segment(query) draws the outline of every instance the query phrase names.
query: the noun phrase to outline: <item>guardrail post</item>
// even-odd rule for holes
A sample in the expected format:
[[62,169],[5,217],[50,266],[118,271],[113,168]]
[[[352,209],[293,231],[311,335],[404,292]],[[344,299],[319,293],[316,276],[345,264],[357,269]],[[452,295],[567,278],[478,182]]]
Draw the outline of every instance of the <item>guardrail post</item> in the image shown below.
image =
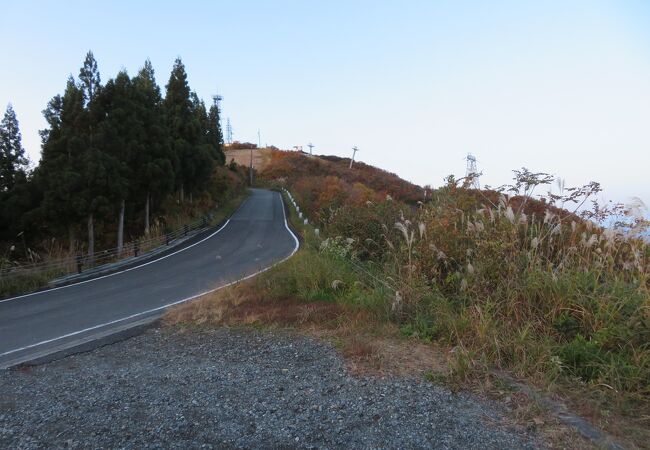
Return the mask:
[[76,256],[76,261],[78,275],[82,273],[82,258],[81,254],[78,253]]
[[187,236],[188,232],[188,226],[186,223],[184,226],[184,236]]
[[165,235],[166,245],[170,246],[170,236],[167,232]]
[[137,257],[139,253],[139,242],[137,239],[134,243],[134,256]]

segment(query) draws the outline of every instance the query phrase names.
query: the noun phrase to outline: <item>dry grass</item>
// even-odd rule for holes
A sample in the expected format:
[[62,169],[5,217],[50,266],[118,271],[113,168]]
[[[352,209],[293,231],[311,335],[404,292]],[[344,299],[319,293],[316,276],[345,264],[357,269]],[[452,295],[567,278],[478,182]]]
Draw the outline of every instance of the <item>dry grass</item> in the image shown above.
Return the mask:
[[[224,152],[225,154],[227,164],[234,160],[236,164],[248,167],[250,166],[251,149],[236,149],[226,148]],[[253,168],[259,172],[266,168],[270,160],[272,151],[274,150],[266,148],[252,149],[253,157]]]
[[366,309],[321,301],[307,302],[286,298],[269,301],[253,285],[241,284],[236,286],[224,289],[171,309],[163,318],[164,325],[185,328],[197,326],[249,326],[269,328],[290,328],[333,343],[340,351],[352,373],[363,374],[422,377],[426,372],[444,373],[448,370],[445,353],[433,345],[401,337],[398,328],[389,323],[381,323]]

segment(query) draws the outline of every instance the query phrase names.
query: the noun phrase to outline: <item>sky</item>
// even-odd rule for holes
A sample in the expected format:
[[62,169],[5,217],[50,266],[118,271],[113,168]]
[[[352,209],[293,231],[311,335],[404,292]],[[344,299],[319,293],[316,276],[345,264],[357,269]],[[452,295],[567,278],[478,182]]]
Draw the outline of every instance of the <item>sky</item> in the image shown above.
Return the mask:
[[262,143],[285,148],[313,143],[315,153],[350,156],[352,146],[358,146],[357,159],[390,171],[418,184],[440,186],[446,174],[465,175],[465,155],[475,154],[483,185],[497,186],[511,182],[512,170],[522,167],[563,177],[568,187],[598,180],[605,190],[603,199],[625,202],[637,196],[650,207],[650,2],[644,0],[590,1],[326,1],[115,1],[105,2],[0,0],[0,35],[4,44],[0,74],[0,109],[12,102],[20,122],[24,145],[34,164],[41,157],[38,130],[46,127],[41,112],[51,97],[63,92],[68,75],[77,76],[87,50],[94,51],[104,83],[124,68],[133,76],[148,57],[164,90],[175,57],[183,58],[190,86],[208,103],[215,92],[223,95],[223,119],[231,119],[234,140],[256,142],[259,128]]

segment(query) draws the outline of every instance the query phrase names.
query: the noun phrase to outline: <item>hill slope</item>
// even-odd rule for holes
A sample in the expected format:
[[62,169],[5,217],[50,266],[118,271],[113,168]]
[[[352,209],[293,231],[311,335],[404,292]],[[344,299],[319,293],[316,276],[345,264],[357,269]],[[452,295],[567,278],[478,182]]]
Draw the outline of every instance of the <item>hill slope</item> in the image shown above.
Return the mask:
[[[598,393],[591,400],[598,411],[616,399],[616,413],[628,418],[629,411],[650,412],[650,247],[642,241],[596,224],[551,204],[581,206],[600,192],[598,183],[565,190],[566,194],[541,201],[531,197],[535,186],[541,192],[553,177],[524,170],[516,171],[511,191],[529,192],[526,196],[508,196],[496,191],[470,189],[451,177],[446,185],[433,191],[422,203],[424,190],[390,173],[358,162],[349,170],[349,160],[332,157],[311,157],[296,153],[274,152],[260,175],[290,189],[301,208],[322,230],[310,258],[317,260],[334,256],[336,265],[350,258],[354,264],[364,264],[376,277],[388,281],[396,293],[378,300],[375,294],[361,295],[354,291],[355,277],[330,276],[320,268],[312,272],[290,276],[308,278],[295,281],[300,296],[304,286],[318,286],[317,292],[305,296],[340,295],[342,303],[372,308],[376,315],[399,325],[402,333],[456,347],[453,364],[459,378],[468,379],[495,366],[537,383],[558,383],[584,395]],[[593,218],[603,220],[609,212],[596,206]]]

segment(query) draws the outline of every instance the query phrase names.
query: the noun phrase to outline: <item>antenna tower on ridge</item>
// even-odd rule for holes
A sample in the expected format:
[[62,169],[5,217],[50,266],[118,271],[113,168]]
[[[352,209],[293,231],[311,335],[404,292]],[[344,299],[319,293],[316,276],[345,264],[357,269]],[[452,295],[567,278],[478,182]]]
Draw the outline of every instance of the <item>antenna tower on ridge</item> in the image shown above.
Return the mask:
[[[218,120],[218,126],[219,130],[222,130],[221,123],[221,101],[223,100],[223,96],[219,95],[220,94],[216,94],[212,96],[214,106],[216,107]],[[222,138],[223,140],[223,136],[222,134]]]
[[226,123],[226,143],[228,144],[232,144],[233,140],[233,135],[231,123],[230,119],[228,116]]
[[475,156],[470,153],[468,153],[465,159],[467,163],[466,168],[466,178],[471,179],[470,187],[476,189],[480,189],[480,185],[479,178],[480,174],[477,168],[477,161]]
[[220,104],[223,99],[223,96],[222,96],[218,94],[212,96],[213,101],[214,105],[218,108],[218,111],[221,111],[221,107]]

